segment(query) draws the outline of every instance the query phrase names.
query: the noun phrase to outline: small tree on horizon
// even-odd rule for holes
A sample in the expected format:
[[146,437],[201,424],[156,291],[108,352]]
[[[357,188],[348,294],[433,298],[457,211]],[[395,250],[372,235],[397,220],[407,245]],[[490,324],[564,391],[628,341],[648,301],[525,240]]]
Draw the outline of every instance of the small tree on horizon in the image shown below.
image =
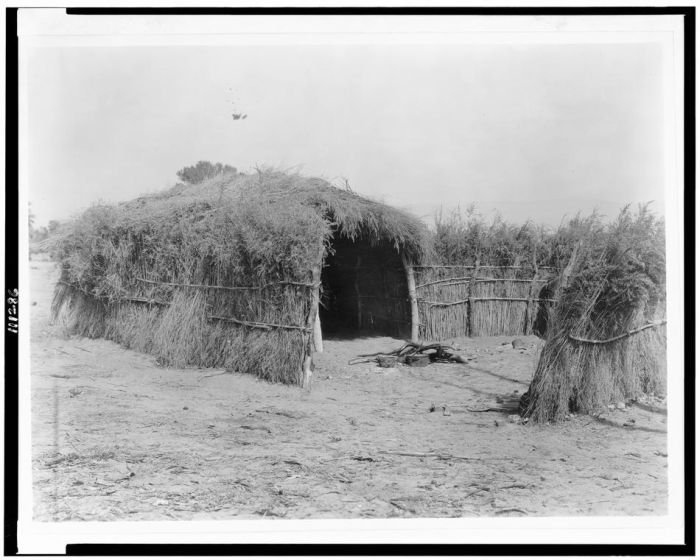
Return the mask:
[[237,173],[237,169],[227,164],[218,163],[214,163],[207,161],[199,161],[193,166],[185,167],[177,172],[178,178],[184,182],[192,185],[201,183],[206,180],[219,175],[227,173]]

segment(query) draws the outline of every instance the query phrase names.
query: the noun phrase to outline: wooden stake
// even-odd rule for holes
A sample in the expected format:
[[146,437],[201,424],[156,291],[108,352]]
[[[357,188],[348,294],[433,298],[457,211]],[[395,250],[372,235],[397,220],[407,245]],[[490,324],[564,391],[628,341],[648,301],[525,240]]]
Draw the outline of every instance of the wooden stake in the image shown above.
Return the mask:
[[323,351],[322,333],[320,315],[317,311],[316,315],[316,319],[314,325],[314,347],[316,352],[322,353]]
[[408,262],[405,256],[402,254],[402,260],[406,273],[409,296],[409,300],[411,309],[411,341],[417,343],[419,335],[419,318],[416,294],[416,285],[413,267]]
[[472,270],[472,276],[468,286],[467,311],[467,331],[466,335],[471,338],[473,330],[473,308],[472,304],[473,292],[474,281],[478,274],[480,263],[480,256],[477,257],[474,268]]
[[528,299],[526,309],[524,315],[523,335],[530,335],[530,325],[532,322],[531,318],[534,313],[533,302],[535,294],[535,287],[537,284],[539,270],[537,265],[535,252],[533,252],[533,258],[534,276],[532,277],[528,292]]
[[312,372],[311,366],[312,358],[310,354],[307,354],[304,360],[303,369],[303,374],[302,387],[306,389],[310,388]]
[[[315,346],[315,332],[319,309],[321,274],[321,268],[323,263],[324,247],[321,241],[319,257],[317,263],[312,269],[312,283],[315,287],[311,293],[311,303],[307,321],[307,325],[309,332],[308,337],[303,339],[305,341],[305,355],[303,363],[303,369],[302,388],[310,388],[312,372],[312,348],[319,348]],[[320,330],[320,319],[318,325]]]

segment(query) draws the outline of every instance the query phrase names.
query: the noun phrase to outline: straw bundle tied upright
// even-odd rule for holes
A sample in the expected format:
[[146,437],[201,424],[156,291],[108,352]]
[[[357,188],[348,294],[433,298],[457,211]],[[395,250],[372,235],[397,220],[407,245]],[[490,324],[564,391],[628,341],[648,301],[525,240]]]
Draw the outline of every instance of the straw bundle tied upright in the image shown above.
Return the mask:
[[571,275],[550,318],[547,339],[529,389],[524,414],[539,422],[560,420],[572,411],[593,413],[613,402],[629,400],[644,394],[664,394],[666,381],[665,288],[665,248],[664,223],[642,207],[636,215],[626,208],[613,224],[593,229],[581,239],[579,253],[572,267]]

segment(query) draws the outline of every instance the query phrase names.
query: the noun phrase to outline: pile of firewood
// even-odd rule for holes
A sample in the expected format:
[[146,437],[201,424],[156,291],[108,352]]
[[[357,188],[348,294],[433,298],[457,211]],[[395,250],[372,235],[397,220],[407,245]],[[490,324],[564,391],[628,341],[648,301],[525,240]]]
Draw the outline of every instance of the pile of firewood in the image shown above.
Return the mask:
[[349,362],[350,366],[361,363],[375,362],[381,367],[393,367],[400,363],[415,367],[420,367],[425,366],[431,363],[467,363],[467,360],[454,352],[455,348],[437,343],[429,344],[421,344],[409,342],[397,349],[392,351],[360,355]]

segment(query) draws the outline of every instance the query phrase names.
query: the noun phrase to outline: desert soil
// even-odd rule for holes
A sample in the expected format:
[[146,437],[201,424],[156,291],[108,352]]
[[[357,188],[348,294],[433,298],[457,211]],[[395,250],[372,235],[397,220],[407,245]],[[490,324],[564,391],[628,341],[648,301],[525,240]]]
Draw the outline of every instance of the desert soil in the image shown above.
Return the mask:
[[[535,337],[524,337],[526,349],[513,349],[510,336],[452,340],[470,363],[384,369],[372,364],[347,365],[358,354],[398,348],[403,342],[389,337],[325,341],[325,353],[317,355],[312,389],[268,384],[249,375],[212,369],[174,369],[158,367],[151,356],[133,352],[106,340],[69,337],[49,320],[50,301],[57,272],[54,262],[31,261],[31,383],[34,519],[41,521],[82,520],[156,520],[181,519],[516,516],[577,515],[659,515],[667,511],[666,413],[663,403],[628,403],[625,408],[604,411],[599,417],[577,416],[556,425],[519,424],[509,408],[528,387],[541,342]],[[489,407],[503,410],[472,413]]]

